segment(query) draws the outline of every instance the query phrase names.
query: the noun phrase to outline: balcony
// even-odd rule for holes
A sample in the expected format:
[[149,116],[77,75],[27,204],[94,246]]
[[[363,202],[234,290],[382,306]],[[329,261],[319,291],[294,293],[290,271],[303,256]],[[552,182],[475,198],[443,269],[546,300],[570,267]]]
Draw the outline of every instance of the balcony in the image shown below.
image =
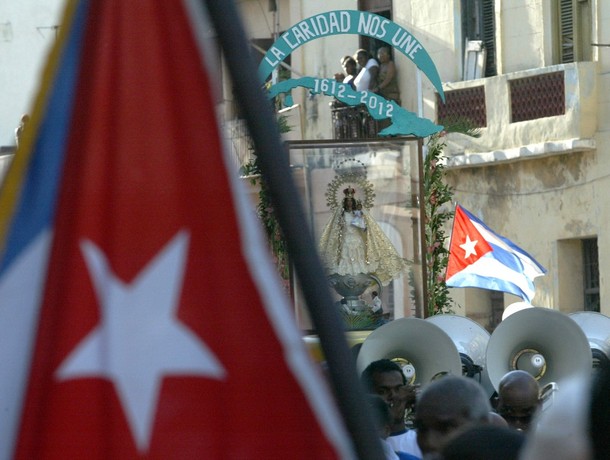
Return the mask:
[[[372,117],[364,106],[347,106],[342,104],[330,103],[333,132],[333,139],[337,140],[362,139],[367,139],[376,138],[379,131],[384,126],[380,126],[381,122],[379,122]],[[385,126],[389,125],[388,122]]]
[[468,119],[481,130],[481,138],[475,139],[455,134],[449,136],[447,165],[453,168],[492,164],[595,149],[594,137],[597,127],[597,100],[596,65],[592,62],[578,62],[512,73],[491,78],[444,84],[446,103],[442,104],[438,98],[436,103],[438,124],[455,117]]

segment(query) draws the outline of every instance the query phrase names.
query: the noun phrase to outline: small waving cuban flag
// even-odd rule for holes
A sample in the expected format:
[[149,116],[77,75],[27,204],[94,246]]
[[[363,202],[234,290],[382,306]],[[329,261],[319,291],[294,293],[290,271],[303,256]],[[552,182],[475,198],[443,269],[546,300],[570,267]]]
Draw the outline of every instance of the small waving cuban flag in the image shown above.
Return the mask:
[[506,292],[520,297],[530,304],[535,294],[534,278],[546,274],[546,269],[525,251],[517,246],[508,239],[497,234],[467,210],[457,204],[456,208],[450,246],[450,253],[446,276],[446,284],[450,287],[473,287]]

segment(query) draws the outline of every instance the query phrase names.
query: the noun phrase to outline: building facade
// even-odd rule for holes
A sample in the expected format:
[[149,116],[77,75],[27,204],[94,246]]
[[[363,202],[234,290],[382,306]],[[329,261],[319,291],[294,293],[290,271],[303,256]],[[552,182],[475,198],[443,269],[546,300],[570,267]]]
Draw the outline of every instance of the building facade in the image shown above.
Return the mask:
[[[409,30],[423,45],[439,71],[447,100],[443,105],[432,85],[406,56],[396,51],[393,56],[398,70],[402,107],[439,123],[456,116],[466,118],[480,128],[481,136],[476,139],[457,134],[447,135],[447,181],[455,188],[454,200],[472,212],[494,230],[518,244],[548,269],[548,274],[536,280],[537,292],[533,304],[566,312],[591,310],[610,315],[610,285],[605,274],[610,272],[610,236],[606,229],[610,216],[606,195],[610,188],[610,3],[600,0],[393,0],[243,0],[238,3],[257,61],[280,34],[303,19],[331,10],[358,9],[378,14]],[[14,144],[14,132],[22,113],[28,112],[44,58],[55,35],[62,4],[61,0],[28,0],[0,5],[0,84],[4,102],[0,110],[0,143],[6,154]],[[278,78],[306,76],[329,78],[341,70],[340,59],[364,47],[374,52],[381,44],[369,38],[352,35],[339,35],[313,40],[290,53]],[[292,91],[294,106],[284,109],[293,127],[288,136],[294,139],[332,139],[334,135],[331,106],[333,98],[298,89]],[[458,305],[455,312],[470,316],[491,329],[499,320],[504,307],[520,299],[499,293],[474,289],[453,289],[452,295]],[[247,150],[229,79],[224,76],[220,103],[229,139],[241,163],[246,160]],[[394,305],[395,318],[418,313],[409,306]],[[399,298],[408,299],[408,288],[404,287]]]
[[[359,9],[381,14],[409,30],[421,41],[439,70],[447,100],[444,105],[428,80],[420,80],[415,65],[400,53],[393,53],[400,78],[402,106],[440,123],[455,116],[470,119],[482,132],[477,139],[457,134],[448,134],[447,181],[455,188],[454,199],[497,231],[525,249],[549,271],[536,280],[537,292],[532,304],[566,312],[589,310],[610,314],[610,288],[604,274],[610,271],[609,236],[605,229],[610,217],[605,195],[610,183],[608,140],[610,41],[610,5],[599,0],[522,0],[382,1],[300,1],[249,2],[241,2],[252,38],[257,39],[272,36],[311,15],[337,9]],[[292,76],[330,77],[339,70],[339,58],[360,48],[379,45],[357,36],[338,36],[313,41],[291,54]],[[499,321],[504,307],[520,299],[509,295],[474,289],[454,289],[451,294],[459,306],[457,310],[492,328]],[[304,139],[329,138],[333,136],[328,97],[294,91]]]
[[57,37],[63,4],[63,0],[29,0],[25,1],[13,2],[8,1],[0,3],[0,88],[2,88],[2,104],[0,104],[0,147],[9,148],[14,146],[14,131],[18,127],[21,116],[31,110],[31,106],[39,84],[42,69],[48,52]]

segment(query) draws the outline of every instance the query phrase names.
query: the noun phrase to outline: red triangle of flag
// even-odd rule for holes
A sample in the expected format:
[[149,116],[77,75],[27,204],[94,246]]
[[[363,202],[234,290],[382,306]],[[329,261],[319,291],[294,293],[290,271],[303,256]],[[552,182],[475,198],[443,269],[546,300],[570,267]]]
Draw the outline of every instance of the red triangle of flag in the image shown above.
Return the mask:
[[183,2],[164,1],[93,0],[87,15],[83,57],[62,180],[48,274],[15,458],[164,458],[338,458],[348,442],[325,384],[307,354],[268,261],[257,257],[265,250],[261,239],[248,240],[243,214],[235,211],[247,197],[235,199],[225,166],[210,86]]
[[445,280],[448,279],[468,266],[474,263],[487,253],[493,250],[485,239],[476,228],[461,207],[457,205],[455,213],[453,226],[450,243],[450,253]]

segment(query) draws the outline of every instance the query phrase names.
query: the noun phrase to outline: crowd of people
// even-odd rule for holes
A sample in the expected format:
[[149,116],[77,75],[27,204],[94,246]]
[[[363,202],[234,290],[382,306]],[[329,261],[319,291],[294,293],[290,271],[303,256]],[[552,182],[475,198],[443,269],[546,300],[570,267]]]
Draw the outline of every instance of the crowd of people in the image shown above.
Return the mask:
[[380,47],[377,51],[377,60],[366,49],[358,49],[353,57],[348,55],[341,58],[340,62],[343,72],[334,74],[336,80],[350,85],[355,91],[371,91],[380,95],[387,99],[395,102],[400,105],[400,94],[395,63],[392,59],[391,55],[391,51],[389,47]]
[[[524,371],[516,370],[508,372],[498,383],[497,393],[491,399],[477,380],[463,376],[447,375],[419,387],[408,382],[400,366],[387,358],[369,363],[361,375],[362,384],[370,393],[368,403],[377,424],[386,459],[426,460],[610,460],[610,438],[607,434],[610,428],[610,371],[607,367],[594,371],[589,378],[575,377],[560,383],[550,404],[543,404],[543,395],[536,378]],[[377,60],[365,49],[358,49],[354,56],[344,56],[340,62],[344,72],[335,74],[335,79],[351,86],[354,90],[374,92],[401,105],[396,67],[388,47],[377,49]],[[333,231],[342,238],[332,238],[330,232],[323,241],[339,241],[332,249],[322,253],[327,255],[327,267],[349,259],[350,265],[363,257],[345,257],[345,244],[349,239],[345,228],[361,238],[367,225],[347,225],[345,216],[349,214],[349,222],[358,217],[351,205],[345,203],[337,212],[337,228],[328,225],[327,232]],[[384,314],[377,292],[372,292],[372,313]],[[355,240],[355,247],[362,248],[361,241]],[[347,270],[343,267],[335,271]]]
[[[384,450],[387,459],[460,460],[593,460],[610,459],[610,439],[607,434],[610,423],[610,405],[608,395],[610,388],[610,369],[600,369],[587,378],[577,377],[560,384],[551,405],[543,407],[539,384],[529,373],[518,370],[508,372],[499,382],[497,395],[490,398],[476,379],[460,376],[447,375],[419,387],[408,382],[399,365],[388,359],[380,359],[369,364],[361,374],[362,385],[372,395],[369,403],[376,416]],[[407,419],[412,420],[412,426],[408,426]]]

